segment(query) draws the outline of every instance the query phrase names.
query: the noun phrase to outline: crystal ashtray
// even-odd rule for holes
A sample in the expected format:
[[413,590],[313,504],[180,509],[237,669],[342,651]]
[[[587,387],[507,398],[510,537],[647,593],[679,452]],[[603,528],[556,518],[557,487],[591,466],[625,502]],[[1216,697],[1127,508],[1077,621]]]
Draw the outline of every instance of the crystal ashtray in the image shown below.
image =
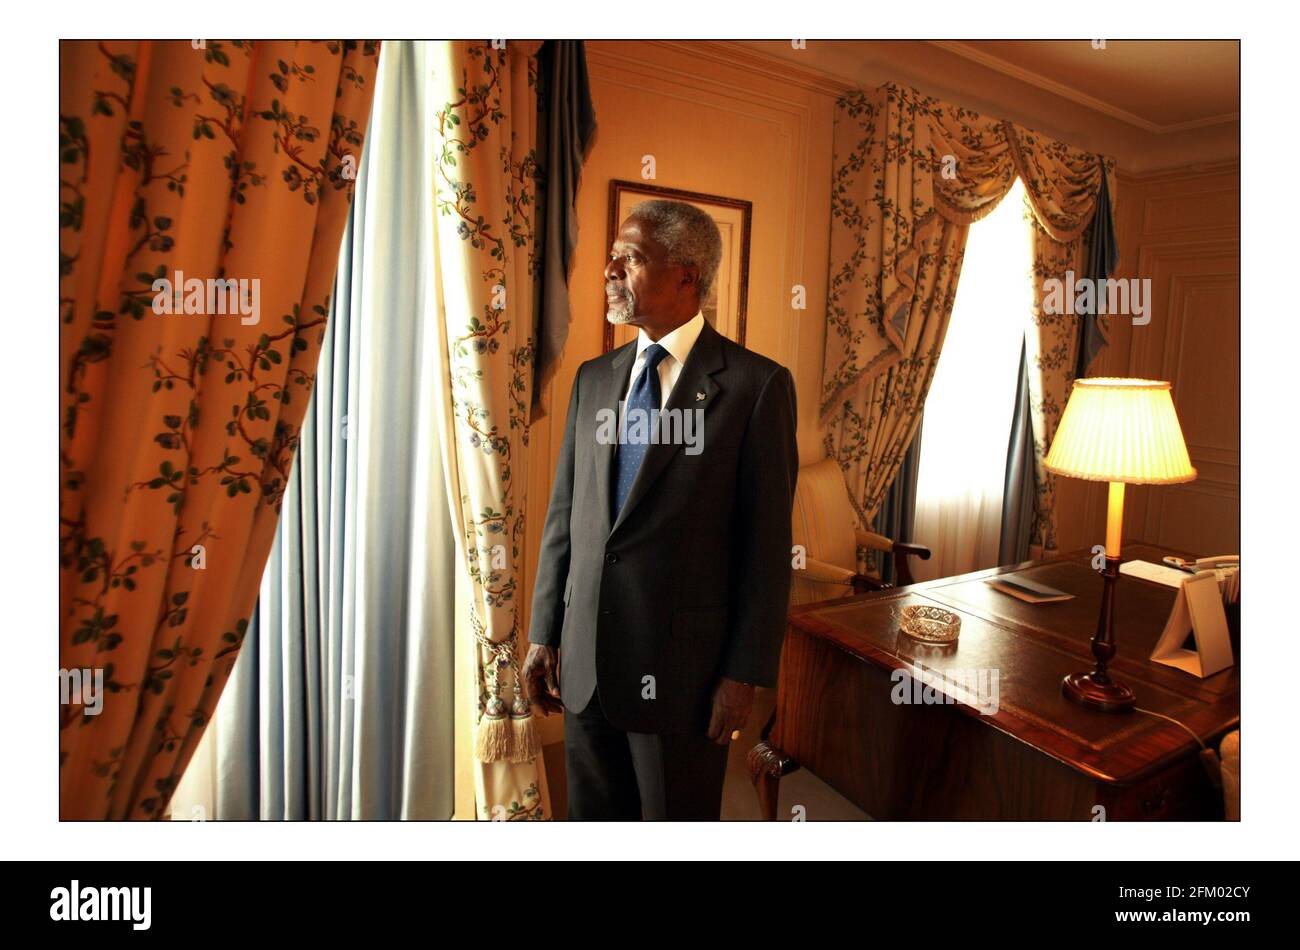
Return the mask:
[[900,610],[900,629],[907,636],[926,643],[950,643],[958,640],[961,624],[960,617],[953,612],[937,607],[926,605],[907,605]]

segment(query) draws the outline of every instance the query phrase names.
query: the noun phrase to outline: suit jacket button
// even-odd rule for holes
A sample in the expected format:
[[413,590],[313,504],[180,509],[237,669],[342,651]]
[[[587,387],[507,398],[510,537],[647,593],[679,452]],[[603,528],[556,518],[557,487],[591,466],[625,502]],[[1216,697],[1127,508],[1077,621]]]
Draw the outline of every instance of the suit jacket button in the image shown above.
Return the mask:
[[605,560],[607,564],[614,564],[618,561],[618,557],[615,553],[610,553],[606,555]]

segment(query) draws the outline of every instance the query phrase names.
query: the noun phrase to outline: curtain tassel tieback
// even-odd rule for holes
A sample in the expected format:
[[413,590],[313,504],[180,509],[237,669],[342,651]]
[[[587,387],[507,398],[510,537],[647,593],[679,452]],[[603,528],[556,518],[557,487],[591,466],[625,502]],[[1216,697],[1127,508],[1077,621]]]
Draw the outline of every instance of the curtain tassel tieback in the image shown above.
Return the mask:
[[511,745],[509,761],[519,763],[531,762],[538,756],[541,750],[537,727],[530,710],[530,705],[517,686],[516,695],[510,712],[510,729]]
[[[485,684],[490,694],[476,726],[474,741],[474,754],[479,761],[486,763],[502,761],[513,763],[528,763],[534,761],[542,749],[535,721],[523,689],[523,681],[516,657],[516,639],[513,633],[503,642],[491,641],[476,615],[470,614],[477,642],[488,651],[492,658],[483,669]],[[513,678],[513,702],[508,709],[501,696],[503,676]]]
[[499,695],[493,695],[488,701],[476,729],[474,744],[476,758],[481,762],[510,761],[509,757],[512,735],[510,721],[505,705]]
[[475,736],[475,755],[478,760],[484,762],[504,761],[514,763],[525,763],[534,761],[540,752],[540,740],[529,702],[518,691],[509,710],[498,694],[490,698],[478,723]]

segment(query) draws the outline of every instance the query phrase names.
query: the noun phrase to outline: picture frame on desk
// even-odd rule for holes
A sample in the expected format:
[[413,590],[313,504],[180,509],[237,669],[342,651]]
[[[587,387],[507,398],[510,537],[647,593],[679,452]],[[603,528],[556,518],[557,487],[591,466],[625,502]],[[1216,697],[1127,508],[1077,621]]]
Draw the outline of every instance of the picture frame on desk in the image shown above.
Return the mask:
[[[709,298],[701,307],[705,320],[723,335],[743,346],[745,339],[752,214],[752,201],[666,187],[628,180],[613,179],[610,183],[607,247],[612,247],[621,225],[635,205],[645,200],[664,199],[687,202],[708,213],[718,226],[722,239],[722,259]],[[606,322],[604,328],[603,351],[607,352],[636,338],[637,328],[629,325],[616,326]],[[602,283],[602,312],[605,306]]]

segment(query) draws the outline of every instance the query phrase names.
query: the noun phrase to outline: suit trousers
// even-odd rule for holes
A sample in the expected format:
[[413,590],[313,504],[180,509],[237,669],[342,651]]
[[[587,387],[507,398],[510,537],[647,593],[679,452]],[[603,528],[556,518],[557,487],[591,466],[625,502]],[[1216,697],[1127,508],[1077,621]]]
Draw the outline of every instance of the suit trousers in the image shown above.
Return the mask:
[[569,820],[627,821],[654,820],[718,821],[720,817],[722,793],[730,744],[720,745],[704,735],[663,735],[623,732],[606,720],[597,688],[583,712],[565,715],[565,747]]

